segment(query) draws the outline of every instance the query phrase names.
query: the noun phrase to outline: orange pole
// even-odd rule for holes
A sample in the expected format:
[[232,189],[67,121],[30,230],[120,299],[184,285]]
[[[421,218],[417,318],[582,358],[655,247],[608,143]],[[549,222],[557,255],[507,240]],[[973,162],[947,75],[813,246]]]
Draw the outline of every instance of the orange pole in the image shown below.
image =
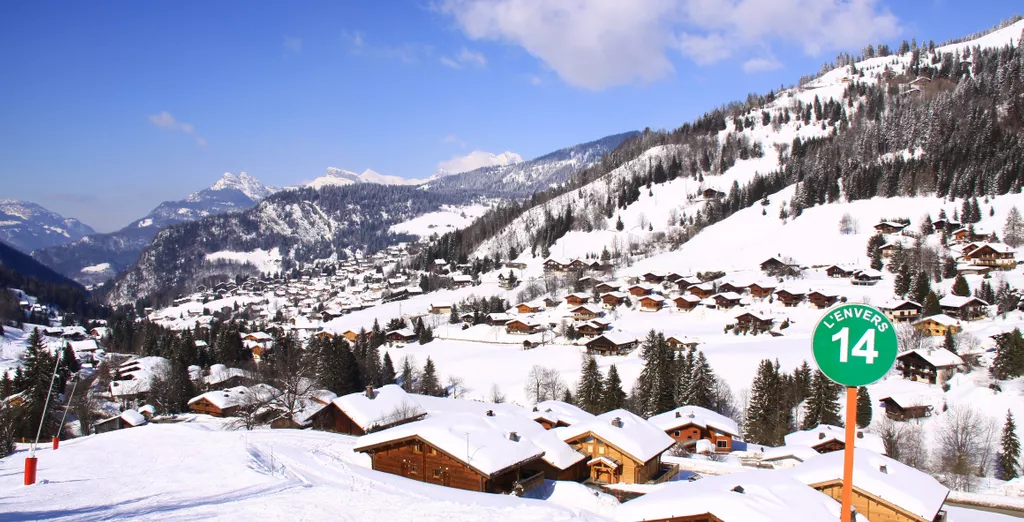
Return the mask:
[[59,449],[59,443],[60,439],[59,436],[54,436],[52,440],[53,451]]
[[37,464],[37,457],[27,457],[25,460],[24,483],[26,486],[34,484],[36,480]]
[[841,515],[841,522],[852,522],[852,509],[854,450],[856,435],[857,387],[846,387],[847,403],[843,477],[841,499],[842,508]]

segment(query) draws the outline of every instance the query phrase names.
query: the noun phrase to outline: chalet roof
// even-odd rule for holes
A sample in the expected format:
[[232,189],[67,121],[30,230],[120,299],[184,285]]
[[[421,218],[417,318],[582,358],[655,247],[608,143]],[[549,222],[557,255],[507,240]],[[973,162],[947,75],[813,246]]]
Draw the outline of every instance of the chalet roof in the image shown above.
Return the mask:
[[897,358],[900,359],[915,354],[923,359],[931,365],[937,368],[944,368],[960,366],[964,364],[964,360],[956,354],[944,348],[934,348],[932,349],[916,349],[901,353]]
[[700,301],[699,297],[689,294],[685,294],[672,299],[675,301],[681,300],[686,301],[690,303],[696,303]]
[[396,334],[401,336],[407,338],[415,336],[415,332],[408,328],[401,328],[403,329],[393,330],[386,333],[386,336],[389,336],[393,334]]
[[594,314],[600,314],[601,312],[600,310],[585,304],[584,305],[580,305],[573,308],[571,312],[575,313],[581,311],[585,311]]
[[506,322],[506,326],[510,325],[514,323],[518,323],[522,324],[526,326],[534,327],[538,327],[542,324],[536,320],[522,319],[517,318]]
[[938,314],[936,315],[929,316],[914,322],[913,325],[923,324],[930,321],[947,327],[959,325],[959,321],[956,319],[945,314]]
[[839,294],[834,292],[829,291],[817,290],[813,290],[807,294],[808,296],[816,294],[825,297],[839,297]]
[[500,322],[506,322],[512,320],[512,316],[508,314],[504,313],[489,313],[487,317],[489,321]]
[[453,282],[457,283],[461,283],[472,282],[473,280],[472,276],[464,274],[457,274],[452,276]]
[[724,522],[786,522],[796,520],[828,522],[839,522],[841,507],[837,501],[793,478],[780,476],[775,471],[748,471],[734,474],[705,477],[695,482],[679,481],[666,483],[660,488],[639,498],[622,504],[617,512],[617,520],[624,522],[643,520],[668,520],[710,514],[717,520]]
[[682,335],[670,335],[666,336],[666,340],[674,340],[681,344],[705,344],[699,338]]
[[96,341],[92,339],[81,341],[68,341],[68,345],[74,352],[93,351],[97,350],[99,348]]
[[576,293],[573,293],[569,294],[564,298],[566,299],[571,298],[575,298],[583,300],[589,300],[591,296],[590,295],[590,294],[580,292]]
[[637,342],[638,340],[635,336],[629,335],[622,332],[607,332],[588,342],[585,344],[589,345],[601,339],[604,339],[617,346],[621,346]]
[[248,378],[252,377],[251,373],[243,369],[235,368],[229,368],[223,364],[215,364],[210,366],[209,374],[203,379],[207,385],[215,386],[236,377]]
[[438,302],[436,303],[432,303],[430,304],[431,308],[450,308],[452,304],[445,302]]
[[574,405],[555,400],[548,400],[536,404],[534,408],[538,411],[530,412],[533,419],[544,418],[553,421],[562,421],[570,425],[576,424],[594,419],[594,415]]
[[923,308],[921,304],[910,300],[890,300],[878,306],[881,310],[895,310],[905,308],[913,308],[919,310]]
[[[563,441],[567,441],[589,432],[621,450],[640,462],[646,462],[665,451],[674,444],[674,440],[656,426],[636,415],[623,409],[617,409],[605,413],[588,421],[556,429]],[[618,423],[613,424],[617,418]]]
[[367,396],[365,391],[348,394],[334,399],[332,403],[343,412],[365,431],[371,430],[379,426],[384,426],[425,415],[426,411],[416,400],[398,385],[391,384],[372,390],[373,399]]
[[883,275],[883,273],[879,271],[874,269],[869,268],[867,269],[856,270],[854,273],[854,277],[871,278],[875,278],[880,279]]
[[612,291],[614,292],[609,292],[605,293],[600,296],[603,300],[606,297],[612,297],[618,299],[622,299],[626,298],[628,294],[622,292],[616,291]]
[[731,301],[738,301],[742,299],[742,296],[734,292],[724,292],[716,294],[711,298],[721,297],[722,298]]
[[750,316],[759,321],[775,321],[772,317],[762,313],[750,311],[739,314],[736,316],[736,320],[744,316]]
[[886,226],[902,229],[907,227],[909,225],[901,223],[889,221],[882,221],[877,224],[873,227],[877,229]]
[[133,409],[128,409],[121,413],[120,418],[126,423],[134,427],[140,426],[146,424],[147,422],[146,418],[142,414],[137,411]]
[[704,291],[709,291],[709,292],[714,290],[714,288],[713,284],[709,282],[705,282],[705,283],[696,284],[691,286],[691,288],[695,288]]
[[733,436],[739,435],[740,431],[735,421],[716,412],[696,406],[683,406],[652,417],[647,420],[664,432],[685,425],[691,424],[710,429]]
[[[845,442],[845,428],[822,424],[812,429],[794,432],[784,436],[785,445],[790,446],[802,445],[809,447],[816,447],[826,442],[833,441]],[[885,450],[881,438],[874,434],[859,429],[854,448],[864,448],[884,454]]]
[[[941,508],[950,490],[928,474],[867,449],[859,450],[854,453],[854,487],[870,495],[887,502],[924,520],[932,520]],[[843,475],[844,452],[832,452],[818,456],[791,469],[777,472],[785,476],[791,477],[807,485],[812,485],[841,480]]]
[[649,295],[643,296],[638,300],[643,301],[652,301],[660,303],[665,301],[665,298],[663,296],[656,294]]
[[251,387],[241,386],[220,390],[207,392],[198,396],[194,397],[188,401],[188,406],[205,399],[212,404],[221,410],[232,407],[247,404],[253,401],[261,401],[268,402],[279,395],[281,393],[271,386],[263,384],[258,384]]
[[803,462],[819,455],[817,451],[808,446],[798,445],[785,445],[780,447],[766,448],[761,459],[768,462],[790,458]]
[[970,296],[958,296],[950,294],[943,297],[939,300],[940,306],[944,308],[960,308],[967,305],[984,306],[988,306],[988,303],[976,297]]
[[484,415],[464,413],[450,413],[428,417],[420,421],[400,425],[381,431],[365,435],[359,438],[355,451],[366,451],[382,444],[417,437],[489,477],[519,464],[538,459],[544,455],[544,451],[525,437],[517,441],[511,440],[503,430],[490,423]]
[[1000,243],[982,243],[977,250],[980,250],[987,247],[1000,254],[1013,253],[1015,252],[1015,249],[1006,244]]
[[925,406],[935,407],[942,402],[942,392],[931,393],[933,394],[911,393],[902,393],[892,394],[882,398],[878,401],[891,401],[900,407],[905,409],[910,407]]
[[111,381],[110,388],[112,396],[117,397],[131,396],[149,392],[152,383],[157,375],[169,368],[169,362],[163,357],[145,357],[129,360],[118,368],[123,380]]

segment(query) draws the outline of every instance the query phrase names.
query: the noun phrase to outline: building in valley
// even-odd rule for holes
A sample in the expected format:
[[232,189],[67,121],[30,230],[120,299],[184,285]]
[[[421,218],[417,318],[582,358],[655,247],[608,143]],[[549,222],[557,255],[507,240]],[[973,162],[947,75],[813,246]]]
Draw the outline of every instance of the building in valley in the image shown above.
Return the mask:
[[[794,432],[786,435],[784,439],[786,446],[802,446],[809,447],[820,453],[838,452],[845,449],[845,428],[825,424],[821,424],[812,429]],[[884,444],[879,436],[862,430],[857,430],[855,446],[858,451],[862,448],[885,454]]]
[[607,332],[587,342],[586,347],[587,353],[595,355],[621,355],[632,351],[639,343],[636,337],[627,335],[619,332]]
[[944,348],[910,350],[899,354],[896,360],[896,368],[906,380],[921,381],[933,384],[942,384],[952,377],[956,370],[964,364],[963,359],[956,354]]
[[369,385],[363,392],[352,393],[333,399],[331,403],[310,417],[310,423],[316,429],[354,435],[360,435],[415,421],[424,417],[427,413],[419,403],[398,385],[390,384],[376,389]]
[[715,412],[696,406],[685,406],[651,417],[648,421],[669,435],[676,443],[684,446],[693,445],[699,440],[708,440],[713,444],[717,453],[728,453],[732,451],[732,440],[740,435],[740,431],[735,421]]
[[923,309],[922,305],[914,301],[908,300],[897,300],[888,302],[878,307],[890,321],[895,322],[915,321],[920,315]]
[[961,332],[962,328],[960,321],[945,314],[937,314],[912,322],[913,327],[927,336],[945,336],[948,331],[954,334]]

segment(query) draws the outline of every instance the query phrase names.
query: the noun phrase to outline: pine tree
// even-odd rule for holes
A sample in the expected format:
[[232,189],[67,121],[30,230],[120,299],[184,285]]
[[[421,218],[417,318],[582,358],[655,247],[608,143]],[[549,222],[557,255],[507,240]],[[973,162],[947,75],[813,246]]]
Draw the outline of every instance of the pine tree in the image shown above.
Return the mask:
[[415,380],[415,370],[408,356],[403,359],[402,368],[400,379],[402,389],[407,392],[411,393],[416,391]]
[[881,247],[885,244],[885,240],[883,236],[879,234],[870,236],[867,247],[867,254],[870,260],[870,268],[877,270],[881,270],[883,267]]
[[713,405],[712,391],[715,383],[715,376],[703,352],[698,351],[691,370],[687,393],[688,405],[711,409]]
[[613,364],[609,368],[607,377],[603,385],[602,405],[601,409],[605,412],[625,407],[627,398],[625,393],[622,388],[622,383],[615,365]]
[[6,399],[8,397],[14,394],[14,383],[9,373],[5,371],[1,380],[0,378],[0,400]]
[[574,398],[570,390],[566,387],[563,391],[563,395],[561,401],[567,404],[575,404]]
[[451,306],[451,309],[449,317],[449,324],[456,324],[460,322],[459,315],[457,309],[457,305],[453,303]]
[[996,476],[1001,480],[1007,481],[1018,478],[1017,466],[1020,460],[1021,452],[1020,443],[1016,431],[1015,422],[1012,414],[1008,409],[1005,423],[1003,428],[1001,440],[1001,449],[997,455],[996,464]]
[[943,260],[942,271],[942,277],[947,279],[955,277],[957,274],[957,265],[955,259],[951,256],[946,255]]
[[864,386],[860,386],[857,391],[857,400],[856,423],[858,427],[862,429],[866,428],[871,424],[873,413],[873,404],[868,389]]
[[1009,211],[1006,222],[1003,229],[1003,239],[1006,244],[1014,248],[1024,244],[1024,219],[1015,205]]
[[894,293],[904,298],[910,290],[912,279],[909,263],[904,262],[904,263],[900,265],[894,281]]
[[801,366],[794,371],[794,380],[793,384],[795,393],[794,404],[798,404],[806,399],[810,394],[813,377],[812,370],[805,359]]
[[577,406],[586,411],[593,414],[597,414],[601,413],[602,403],[602,377],[595,358],[587,354],[582,362],[581,374],[576,393]]
[[428,355],[421,377],[418,388],[418,392],[423,395],[439,397],[444,396],[444,390],[440,384],[434,363]]
[[929,291],[926,296],[923,303],[923,311],[922,313],[924,317],[941,314],[942,310],[937,296],[934,291]]
[[955,279],[951,291],[953,295],[958,296],[962,296],[966,297],[971,295],[970,287],[966,280],[963,276],[958,274]]
[[931,289],[930,277],[925,271],[919,271],[915,277],[912,285],[911,292],[912,300],[919,303],[923,302]]
[[997,339],[997,346],[996,355],[992,363],[991,372],[994,377],[1002,380],[1014,378],[1024,374],[1024,339],[1019,329],[1015,328],[1011,333],[1001,335]]
[[381,387],[384,383],[380,357],[378,348],[368,346],[365,351],[362,363],[360,366],[362,370],[362,379],[365,383],[370,384],[376,387]]
[[801,428],[805,430],[812,429],[821,424],[836,425],[841,424],[838,401],[839,393],[839,387],[819,370],[814,373],[810,396],[806,399],[805,412]]
[[23,374],[24,390],[26,394],[26,407],[21,411],[23,422],[19,423],[22,427],[20,435],[27,437],[34,436],[39,422],[43,421],[43,438],[51,437],[57,430],[57,423],[52,415],[48,415],[43,419],[43,410],[49,393],[60,393],[52,379],[56,359],[46,349],[39,329],[34,329],[30,336],[23,358]]
[[381,385],[395,384],[396,380],[396,372],[391,358],[388,352],[384,353],[381,371]]
[[943,348],[953,353],[957,353],[957,347],[955,339],[951,329],[947,329],[944,339]]
[[746,439],[751,443],[777,446],[782,444],[784,435],[788,432],[790,428],[786,411],[788,407],[779,402],[780,392],[780,375],[777,367],[769,360],[765,359],[760,364],[751,388],[745,423]]
[[615,227],[617,231],[622,231],[624,228],[624,224],[622,220],[620,215],[617,220]]
[[972,223],[977,223],[981,221],[982,214],[980,208],[978,201],[975,196],[971,201]]

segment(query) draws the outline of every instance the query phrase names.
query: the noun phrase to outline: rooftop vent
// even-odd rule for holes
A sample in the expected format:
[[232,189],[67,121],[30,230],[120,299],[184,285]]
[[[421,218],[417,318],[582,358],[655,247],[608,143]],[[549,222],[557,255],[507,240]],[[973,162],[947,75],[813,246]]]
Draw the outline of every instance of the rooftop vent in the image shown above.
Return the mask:
[[367,385],[365,388],[365,396],[371,400],[375,398],[374,389],[372,385]]
[[743,487],[739,485],[738,485],[733,488],[732,489],[731,491],[743,494],[745,491]]
[[884,474],[886,474],[888,473],[887,469],[887,465],[880,465],[879,467],[879,471]]
[[824,432],[820,432],[818,435],[819,440],[825,439],[826,438],[826,434]]
[[487,410],[486,412],[486,416],[491,417],[495,416],[495,415],[493,410]]
[[517,433],[513,431],[509,433],[509,440],[513,441],[518,442],[520,439]]
[[682,417],[681,416],[681,412],[677,411],[675,413],[675,417],[678,418]]
[[858,437],[856,438],[862,439],[864,438],[864,434],[862,431],[858,431],[856,436]]
[[611,424],[612,425],[616,427],[621,428],[624,426],[620,417],[614,417],[616,418],[612,419]]

